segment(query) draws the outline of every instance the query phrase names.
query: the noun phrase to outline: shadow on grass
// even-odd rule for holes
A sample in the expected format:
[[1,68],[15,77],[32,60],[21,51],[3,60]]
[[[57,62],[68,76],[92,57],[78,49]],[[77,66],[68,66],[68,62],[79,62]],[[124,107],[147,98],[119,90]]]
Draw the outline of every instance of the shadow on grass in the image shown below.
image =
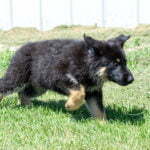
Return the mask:
[[146,112],[147,111],[143,108],[139,108],[135,107],[128,108],[123,106],[112,105],[114,106],[107,106],[106,109],[106,113],[108,117],[108,119],[110,122],[113,121],[117,121],[125,123],[129,123],[133,125],[141,125],[146,122],[145,121],[144,115]]
[[[144,115],[144,113],[147,111],[143,108],[137,108],[135,107],[129,108],[121,106],[114,105],[112,106],[107,106],[106,109],[106,113],[109,121],[112,122],[117,121],[125,123],[129,123],[135,125],[140,125],[144,123],[145,122]],[[62,100],[57,101],[53,100],[48,101],[50,102],[46,102],[38,101],[34,100],[33,102],[33,106],[36,107],[44,107],[49,108],[54,111],[59,113],[59,112],[71,114],[74,120],[75,119],[77,121],[83,121],[91,118],[91,116],[89,112],[88,111],[85,106],[82,106],[79,110],[71,112],[72,111],[67,111],[64,106],[66,101]]]
[[65,102],[67,101],[63,100],[55,101],[57,100],[51,100],[47,102],[40,101],[38,100],[39,101],[33,100],[35,101],[31,101],[33,102],[33,106],[36,107],[42,107],[40,106],[48,108],[54,111],[59,113],[61,112],[67,114],[67,113],[72,115],[72,118],[76,120],[77,121],[81,121],[81,120],[83,121],[89,119],[87,118],[91,118],[91,116],[89,112],[88,111],[85,106],[83,106],[79,109],[76,111],[67,111],[64,106],[65,106]]

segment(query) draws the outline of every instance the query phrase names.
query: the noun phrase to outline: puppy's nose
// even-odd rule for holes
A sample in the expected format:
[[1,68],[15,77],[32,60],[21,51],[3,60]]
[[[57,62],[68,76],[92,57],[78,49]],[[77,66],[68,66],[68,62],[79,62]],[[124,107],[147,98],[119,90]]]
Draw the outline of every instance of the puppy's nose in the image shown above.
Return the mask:
[[135,80],[134,79],[132,75],[129,75],[127,79],[128,84],[129,83],[131,83]]

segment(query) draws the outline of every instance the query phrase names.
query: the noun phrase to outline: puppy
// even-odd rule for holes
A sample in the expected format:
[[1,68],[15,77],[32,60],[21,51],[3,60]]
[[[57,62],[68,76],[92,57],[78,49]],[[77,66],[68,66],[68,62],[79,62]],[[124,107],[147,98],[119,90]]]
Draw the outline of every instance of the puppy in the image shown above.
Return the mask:
[[18,92],[22,105],[31,105],[31,98],[38,96],[42,94],[48,90],[52,90],[69,96],[68,100],[65,105],[66,109],[71,110],[75,110],[79,108],[85,101],[87,107],[90,111],[93,116],[102,119],[106,119],[105,108],[104,110],[103,101],[102,86],[105,81],[112,81],[120,85],[124,86],[132,83],[134,79],[132,74],[127,67],[127,60],[123,48],[124,44],[129,38],[129,36],[121,35],[109,40],[105,41],[100,41],[93,38],[89,36],[84,35],[84,40],[62,39],[50,40],[28,43],[24,45],[17,51],[13,57],[4,77],[0,79],[0,86],[1,100],[4,95],[10,94],[18,89]]

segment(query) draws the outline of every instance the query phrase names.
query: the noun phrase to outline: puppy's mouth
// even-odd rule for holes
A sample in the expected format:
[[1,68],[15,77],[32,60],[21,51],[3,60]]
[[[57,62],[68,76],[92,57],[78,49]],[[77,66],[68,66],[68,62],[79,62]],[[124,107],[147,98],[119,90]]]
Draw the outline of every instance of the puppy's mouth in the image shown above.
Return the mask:
[[131,83],[123,82],[114,82],[122,86],[126,86],[130,84]]
[[133,81],[134,80],[127,82],[123,81],[119,81],[111,80],[112,82],[117,83],[117,84],[122,86],[126,86],[132,83]]

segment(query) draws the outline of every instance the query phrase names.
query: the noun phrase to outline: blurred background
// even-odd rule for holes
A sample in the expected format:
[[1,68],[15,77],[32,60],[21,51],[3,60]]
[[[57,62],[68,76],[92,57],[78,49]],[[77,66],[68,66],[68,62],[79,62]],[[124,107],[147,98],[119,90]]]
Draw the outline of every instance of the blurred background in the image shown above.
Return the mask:
[[35,41],[48,39],[63,38],[73,38],[82,39],[84,33],[92,36],[97,39],[107,39],[111,38],[120,34],[132,35],[132,37],[125,45],[127,49],[135,49],[143,47],[149,47],[150,39],[150,10],[149,8],[150,4],[150,0],[0,0],[0,51],[7,50],[16,50],[20,46],[25,43],[31,41]]
[[41,30],[48,30],[60,25],[93,25],[103,27],[134,27],[140,24],[150,24],[150,10],[149,8],[150,4],[150,0],[0,0],[0,29],[6,30],[10,29],[14,27],[34,27]]

